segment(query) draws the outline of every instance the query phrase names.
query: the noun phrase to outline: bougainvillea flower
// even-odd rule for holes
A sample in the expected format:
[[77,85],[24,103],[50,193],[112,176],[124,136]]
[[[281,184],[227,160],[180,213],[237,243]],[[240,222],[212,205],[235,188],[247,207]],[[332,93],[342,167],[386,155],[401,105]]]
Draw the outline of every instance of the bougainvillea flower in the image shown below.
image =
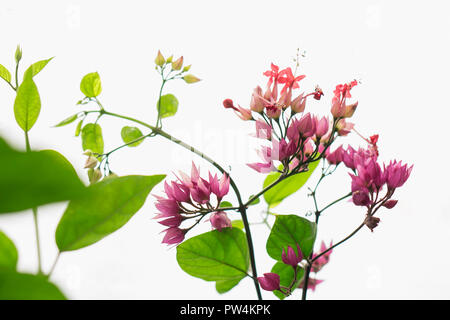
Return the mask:
[[259,283],[264,290],[270,291],[279,290],[280,288],[280,277],[278,274],[274,273],[264,273],[264,277],[259,277],[257,278]]
[[297,252],[295,252],[293,248],[290,246],[288,246],[287,251],[283,248],[282,255],[282,260],[284,264],[286,264],[290,265],[294,268],[296,268],[299,263],[303,260],[303,255],[301,250],[298,244],[297,245]]
[[[333,250],[330,250],[324,254],[314,261],[311,266],[311,271],[315,272],[316,273],[318,272],[329,262],[331,254]],[[333,243],[331,241],[329,247],[327,248],[324,241],[321,242],[320,252],[318,253],[314,253],[312,257],[313,260],[316,257],[320,254],[324,252],[329,248],[332,247]]]
[[395,189],[402,186],[406,181],[409,177],[413,167],[412,165],[408,168],[406,164],[402,166],[401,160],[399,163],[395,160],[389,163],[389,165],[385,166],[385,170],[387,175],[387,184],[389,189]]
[[331,152],[329,148],[325,151],[325,157],[327,160],[329,164],[336,165],[342,162],[345,152],[341,144],[335,151]]
[[166,233],[162,241],[162,243],[164,243],[170,245],[177,244],[181,243],[184,239],[185,235],[185,231],[179,228],[175,227],[171,227],[163,231],[166,232]]
[[218,230],[221,231],[223,227],[224,228],[231,228],[232,226],[231,221],[228,217],[226,213],[223,211],[219,211],[212,214],[209,220],[213,228]]

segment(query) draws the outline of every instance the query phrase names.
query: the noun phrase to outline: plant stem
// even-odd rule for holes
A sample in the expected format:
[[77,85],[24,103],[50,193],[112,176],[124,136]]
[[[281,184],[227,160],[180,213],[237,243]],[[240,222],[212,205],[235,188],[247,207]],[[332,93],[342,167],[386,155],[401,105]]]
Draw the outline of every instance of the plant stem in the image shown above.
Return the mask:
[[239,208],[246,232],[247,242],[249,248],[249,252],[252,271],[252,278],[254,282],[255,288],[257,294],[258,300],[262,300],[262,296],[257,278],[257,273],[254,249],[250,228],[246,212],[246,206],[243,202],[238,188],[228,172],[212,159],[200,151],[195,148],[163,131],[162,129],[154,127],[142,121],[129,117],[109,112],[104,110],[98,111],[103,114],[128,120],[142,125],[150,129],[155,133],[187,149],[196,154],[210,163],[222,173],[228,175],[230,179],[230,184],[236,195],[239,204]]
[[[38,214],[37,207],[33,207],[35,208],[32,208],[34,224],[36,240],[37,251],[38,261],[38,274],[42,274],[42,267],[41,256],[40,241],[38,223]],[[27,152],[31,152],[31,150],[28,133],[29,132],[25,131],[25,138],[26,150]]]
[[61,253],[62,252],[58,251],[57,255],[53,264],[48,274],[47,273],[47,278],[50,278],[55,268],[61,254]]

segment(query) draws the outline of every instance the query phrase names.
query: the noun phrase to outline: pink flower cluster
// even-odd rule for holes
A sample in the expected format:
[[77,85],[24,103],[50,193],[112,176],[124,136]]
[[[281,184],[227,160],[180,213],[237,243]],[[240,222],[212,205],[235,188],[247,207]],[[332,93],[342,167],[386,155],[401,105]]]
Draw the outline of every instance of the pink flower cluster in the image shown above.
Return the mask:
[[[307,98],[311,96],[319,101],[324,92],[318,87],[309,94],[301,93],[293,99],[293,90],[299,88],[299,81],[303,79],[305,75],[295,76],[290,68],[280,70],[278,66],[272,64],[270,70],[263,72],[265,76],[269,77],[265,92],[258,85],[254,90],[252,95],[249,109],[234,105],[231,99],[224,100],[224,107],[233,109],[241,119],[255,121],[256,131],[256,137],[262,139],[270,141],[270,145],[263,145],[258,152],[264,162],[247,164],[253,169],[262,173],[277,171],[277,166],[273,161],[279,161],[286,170],[301,172],[306,171],[310,162],[318,160],[322,151],[326,150],[334,140],[335,134],[343,136],[348,134],[353,128],[353,124],[345,121],[352,116],[357,106],[357,103],[346,105],[347,98],[351,98],[350,91],[357,83],[356,81],[336,86],[331,108],[332,120],[327,117],[319,117],[308,113],[304,114]],[[279,93],[279,85],[284,85]]]
[[[311,268],[311,272],[313,272],[316,274],[329,262],[330,258],[330,256],[333,250],[329,250],[329,251],[322,255],[316,260],[312,262]],[[315,291],[317,285],[323,282],[325,280],[322,280],[315,278],[310,277],[308,280],[308,289]],[[326,245],[322,240],[320,249],[320,253],[313,253],[312,258],[312,260],[327,250],[333,245],[332,241],[327,249]],[[303,288],[304,284],[304,281],[302,280],[299,285],[299,288]]]
[[[370,143],[368,149],[361,149],[356,150],[349,146],[345,149],[341,146],[334,151],[325,153],[326,160],[331,164],[337,165],[342,162],[354,172],[350,174],[351,180],[352,202],[358,206],[364,206],[368,208],[367,215],[366,224],[372,231],[378,224],[380,219],[373,216],[378,209],[382,206],[391,209],[397,204],[398,200],[391,199],[396,189],[402,186],[406,182],[409,177],[413,167],[394,160],[382,166],[377,162],[378,154],[378,149],[376,144],[378,140],[378,135],[373,135],[368,142]],[[383,194],[382,192],[383,188],[387,191]]]
[[[185,220],[199,217],[201,220],[206,214],[212,213],[209,220],[213,228],[220,230],[226,227],[231,227],[231,222],[224,211],[220,211],[219,207],[222,200],[229,190],[230,181],[229,177],[225,174],[219,179],[215,173],[214,177],[210,172],[208,180],[201,178],[199,170],[193,162],[190,176],[183,172],[179,173],[178,180],[170,183],[165,182],[164,187],[166,197],[155,196],[157,199],[156,208],[160,211],[154,219],[164,219],[158,222],[167,227],[164,231],[165,235],[162,242],[169,245],[181,243],[184,239],[186,233],[191,228],[183,229],[180,228],[181,223]],[[215,195],[215,202],[213,198],[212,195]]]

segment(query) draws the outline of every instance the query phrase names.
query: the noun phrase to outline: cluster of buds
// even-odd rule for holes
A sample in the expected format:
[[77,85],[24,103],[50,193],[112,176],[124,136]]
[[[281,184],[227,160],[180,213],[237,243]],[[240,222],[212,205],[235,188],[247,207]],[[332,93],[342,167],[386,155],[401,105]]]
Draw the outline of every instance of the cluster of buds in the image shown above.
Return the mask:
[[[289,287],[281,286],[280,283],[280,276],[276,273],[265,273],[262,277],[258,277],[258,281],[263,289],[269,291],[278,290],[287,296],[291,294],[292,290],[297,283],[299,289],[303,288],[304,284],[304,278],[298,282],[297,276],[299,275],[298,270],[300,264],[300,267],[304,267],[301,263],[304,259],[304,257],[298,245],[296,251],[292,247],[288,246],[287,250],[283,249],[281,258],[283,263],[292,267],[294,271],[294,279]],[[327,251],[332,246],[332,242],[328,248],[322,240],[320,251],[320,253],[313,253],[311,260],[313,261],[311,264],[311,272],[318,273],[329,261],[332,250]],[[312,289],[314,291],[317,285],[324,281],[314,278],[309,278],[308,283],[308,289]],[[326,253],[321,254],[326,251]]]
[[163,73],[166,68],[170,67],[170,73],[174,72],[177,74],[171,75],[174,78],[179,77],[183,79],[187,84],[194,83],[201,80],[195,76],[191,74],[184,74],[189,71],[192,65],[183,66],[183,56],[179,57],[178,59],[174,60],[173,55],[166,59],[159,50],[155,60],[156,68],[159,72]]
[[[90,184],[93,184],[99,181],[103,178],[103,179],[107,179],[117,177],[117,175],[110,170],[108,165],[108,170],[107,174],[103,175],[101,170],[100,167],[101,163],[100,158],[102,161],[102,157],[98,154],[91,151],[91,150],[88,149],[82,154],[88,157],[85,162],[84,168],[87,169],[87,173]],[[103,159],[104,160],[105,160],[107,165],[107,160]]]
[[[263,289],[269,291],[279,290],[281,292],[286,295],[290,295],[292,287],[285,287],[280,285],[280,276],[275,273],[265,273],[263,277],[258,277],[258,281]],[[296,278],[298,274],[297,272],[299,263],[302,262],[304,257],[299,245],[297,243],[297,247],[295,251],[290,245],[286,251],[283,247],[281,259],[284,264],[289,265],[294,269],[294,278]],[[295,283],[295,281],[292,282]]]
[[[305,114],[306,102],[309,96],[319,101],[324,93],[317,85],[314,91],[307,94],[301,93],[293,99],[293,90],[299,88],[299,81],[303,79],[304,75],[294,76],[290,67],[280,71],[278,66],[272,64],[270,70],[263,74],[269,78],[265,93],[260,86],[255,88],[252,95],[249,109],[234,104],[231,99],[224,100],[223,104],[225,108],[233,109],[241,119],[255,121],[256,131],[256,137],[270,142],[270,146],[265,144],[258,152],[264,162],[247,164],[257,172],[266,173],[278,170],[274,161],[281,162],[284,173],[291,172],[302,172],[308,170],[309,163],[320,159],[337,136],[345,136],[352,130],[353,124],[345,120],[352,116],[358,103],[347,105],[346,100],[351,97],[350,91],[357,83],[356,81],[336,86],[335,95],[332,101],[331,114],[333,118],[315,116],[310,113]],[[284,85],[279,92],[279,84]]]
[[[160,211],[154,219],[164,219],[158,222],[167,227],[164,231],[165,235],[162,242],[170,245],[179,244],[184,240],[185,234],[203,219],[206,215],[210,214],[209,221],[212,227],[220,231],[224,228],[231,227],[231,221],[227,216],[226,212],[220,210],[220,205],[223,198],[229,191],[230,180],[226,173],[219,179],[216,173],[214,176],[209,172],[208,180],[201,178],[199,169],[193,162],[190,176],[181,171],[177,180],[170,183],[165,182],[164,187],[166,197],[155,196],[157,199],[156,208]],[[188,228],[179,228],[184,220],[198,218],[194,224]]]

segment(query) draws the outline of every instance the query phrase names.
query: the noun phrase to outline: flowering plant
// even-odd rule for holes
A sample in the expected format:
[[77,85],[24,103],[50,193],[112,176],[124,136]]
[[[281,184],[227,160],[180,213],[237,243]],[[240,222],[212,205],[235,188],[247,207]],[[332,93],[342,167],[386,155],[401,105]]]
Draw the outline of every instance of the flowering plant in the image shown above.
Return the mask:
[[[399,200],[393,198],[395,191],[409,179],[412,167],[395,160],[383,164],[379,163],[378,134],[366,139],[356,131],[355,124],[349,121],[358,107],[358,101],[350,101],[358,80],[336,85],[329,107],[330,114],[323,116],[314,113],[314,104],[324,101],[324,91],[318,86],[305,92],[300,83],[306,75],[297,75],[298,57],[294,71],[289,67],[281,69],[273,63],[263,75],[269,78],[264,89],[258,85],[253,91],[248,109],[228,99],[223,100],[223,107],[234,111],[238,117],[254,127],[260,147],[257,152],[262,161],[247,166],[265,176],[264,185],[245,201],[230,172],[202,152],[163,130],[163,119],[176,115],[179,100],[172,94],[163,94],[166,84],[173,80],[184,80],[188,85],[201,80],[188,72],[192,66],[184,66],[184,58],[164,57],[160,51],[154,61],[161,80],[154,125],[132,117],[107,111],[99,99],[102,89],[100,77],[96,72],[84,75],[80,87],[83,97],[77,104],[85,109],[61,121],[56,128],[77,122],[74,136],[80,136],[86,161],[85,166],[90,185],[85,187],[68,161],[56,151],[31,151],[29,131],[39,116],[41,102],[34,78],[51,59],[39,61],[25,71],[23,81],[19,84],[18,71],[23,51],[19,47],[16,52],[16,70],[14,82],[7,68],[0,64],[0,75],[16,93],[14,112],[18,124],[24,132],[26,152],[16,151],[0,139],[1,160],[0,213],[8,213],[32,209],[35,223],[38,254],[38,276],[16,272],[17,251],[11,240],[0,231],[0,278],[6,285],[0,286],[0,297],[27,298],[34,292],[46,292],[44,298],[63,298],[61,291],[48,280],[57,264],[61,253],[81,249],[97,242],[122,227],[140,209],[155,186],[165,179],[162,192],[154,192],[156,213],[153,217],[163,226],[162,243],[176,248],[178,265],[189,275],[208,281],[214,281],[218,292],[223,294],[238,285],[245,276],[252,278],[257,298],[262,300],[261,289],[273,292],[280,299],[290,296],[296,289],[302,290],[302,299],[306,299],[308,290],[314,290],[323,281],[315,277],[330,260],[332,252],[364,227],[374,230],[380,222],[379,209],[393,209]],[[211,164],[211,171],[202,175],[200,167],[193,161],[190,175],[181,171],[169,179],[164,175],[118,176],[110,167],[110,155],[127,147],[138,147],[145,139],[160,136],[189,150]],[[321,240],[320,250],[315,250],[317,230],[320,218],[324,211],[345,199],[362,208],[364,214],[361,224],[344,239],[326,244]],[[70,200],[55,232],[55,239],[59,252],[50,270],[45,273],[42,269],[37,218],[39,205],[66,200]],[[265,244],[268,255],[276,261],[270,271],[259,275],[252,234],[250,216],[252,206],[260,202],[262,197],[267,204],[265,222],[270,232]],[[322,162],[321,174],[314,188],[309,188],[314,204],[314,220],[294,214],[286,215],[273,213],[273,208],[306,184]],[[342,184],[350,191],[320,209],[316,197],[319,185],[339,167],[349,172],[349,179]],[[109,151],[104,151],[103,134],[100,121],[106,117],[118,118],[136,124],[121,129],[123,144]],[[366,147],[354,147],[340,143],[341,138],[353,133],[362,137]],[[195,235],[191,233],[202,220],[210,223],[212,231]],[[24,283],[35,281],[25,290],[15,287],[19,279]],[[240,214],[241,220],[231,220],[229,216],[234,212]],[[225,199],[234,192],[235,204]],[[275,216],[273,223],[267,218]]]

